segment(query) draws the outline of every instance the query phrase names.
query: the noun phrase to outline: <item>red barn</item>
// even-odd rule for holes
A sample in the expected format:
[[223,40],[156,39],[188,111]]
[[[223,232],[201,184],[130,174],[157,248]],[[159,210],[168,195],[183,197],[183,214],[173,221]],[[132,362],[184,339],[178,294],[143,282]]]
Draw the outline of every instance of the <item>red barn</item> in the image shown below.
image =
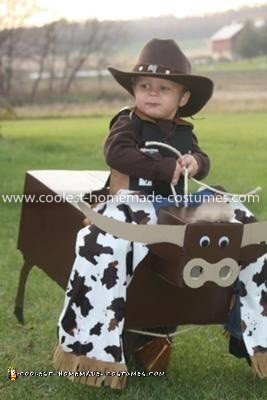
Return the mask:
[[211,38],[211,42],[212,52],[213,58],[218,59],[225,59],[232,60],[238,58],[237,48],[237,44],[239,36],[244,27],[244,24],[233,23],[230,25],[224,26],[214,34]]

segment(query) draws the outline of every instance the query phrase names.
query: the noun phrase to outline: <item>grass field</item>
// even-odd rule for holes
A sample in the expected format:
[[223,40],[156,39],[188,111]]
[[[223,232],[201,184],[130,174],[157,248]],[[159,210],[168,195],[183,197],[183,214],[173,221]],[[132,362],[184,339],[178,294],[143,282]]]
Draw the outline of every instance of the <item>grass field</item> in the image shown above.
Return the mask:
[[[10,206],[0,203],[0,266],[1,270],[0,287],[1,312],[0,321],[0,398],[4,400],[49,399],[58,400],[69,399],[148,400],[174,399],[203,400],[265,400],[267,396],[267,382],[253,377],[245,361],[236,359],[228,354],[227,343],[219,326],[197,328],[186,334],[179,335],[175,338],[171,360],[166,378],[131,378],[125,390],[121,392],[115,392],[107,388],[97,389],[69,382],[66,378],[58,377],[39,378],[35,377],[22,378],[15,382],[6,381],[7,368],[12,364],[19,371],[52,371],[52,349],[56,340],[56,326],[58,317],[62,307],[63,291],[38,268],[34,268],[29,277],[25,301],[25,315],[26,323],[23,327],[17,322],[13,314],[14,302],[22,258],[16,247],[20,213],[20,204]],[[108,125],[108,118],[76,118],[78,119],[26,120],[1,123],[0,146],[0,167],[1,193],[22,193],[25,172],[30,169],[106,169],[101,148]],[[267,113],[241,114],[231,114],[210,114],[207,118],[194,121],[201,146],[209,153],[212,163],[212,171],[205,181],[210,184],[221,184],[230,191],[245,192],[259,185],[263,187],[259,204],[248,205],[255,213],[259,219],[267,219],[267,186],[266,181]]]
[[260,70],[266,71],[267,67],[267,56],[262,56],[249,59],[242,59],[236,60],[229,62],[230,61],[216,62],[196,67],[195,68],[196,72],[201,73],[199,72],[206,73],[210,71],[223,72],[243,72],[262,71]]
[[[25,100],[25,93],[30,82],[21,83],[18,87],[21,92],[16,96],[15,105],[15,111],[18,118],[29,119],[36,118],[96,116],[100,116],[115,113],[121,106],[131,106],[133,99],[123,88],[119,86],[111,76],[104,76],[100,84],[96,78],[77,79],[70,93],[63,97],[49,92],[47,86],[47,81],[44,80],[41,85],[42,90],[38,99],[34,104],[28,104]],[[194,73],[199,73],[207,76],[213,80],[215,86],[212,101],[209,101],[205,108],[205,112],[219,112],[224,113],[251,112],[266,111],[267,95],[264,83],[267,81],[267,68],[257,69],[252,70],[246,69],[240,70],[236,68],[231,69],[232,62],[224,65],[230,68],[219,68],[221,64],[212,64],[210,69],[194,70]],[[0,119],[1,115],[1,105],[0,105]]]

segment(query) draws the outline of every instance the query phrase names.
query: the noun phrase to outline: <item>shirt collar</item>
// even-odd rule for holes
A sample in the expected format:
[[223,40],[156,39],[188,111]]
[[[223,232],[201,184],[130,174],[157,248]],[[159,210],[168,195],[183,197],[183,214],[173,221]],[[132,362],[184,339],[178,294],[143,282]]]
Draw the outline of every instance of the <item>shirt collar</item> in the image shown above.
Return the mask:
[[141,112],[137,107],[135,107],[131,109],[131,114],[129,115],[132,115],[132,113],[135,113],[140,119],[154,123],[155,123],[161,126],[161,127],[165,127],[164,131],[167,127],[171,127],[175,124],[176,125],[193,126],[191,123],[176,116],[173,120],[163,119],[154,119]]

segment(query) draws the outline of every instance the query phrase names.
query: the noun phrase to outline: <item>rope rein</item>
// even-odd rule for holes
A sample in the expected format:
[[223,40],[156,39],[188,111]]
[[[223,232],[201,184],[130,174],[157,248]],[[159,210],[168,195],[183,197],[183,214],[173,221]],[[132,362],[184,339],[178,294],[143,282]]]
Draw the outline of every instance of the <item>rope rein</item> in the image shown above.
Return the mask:
[[[190,179],[199,185],[207,188],[217,193],[231,197],[236,196],[240,196],[240,194],[227,192],[215,189],[208,185],[192,177],[189,177],[188,168],[184,167],[184,194],[188,196],[188,183],[189,179]],[[130,329],[126,330],[129,332],[155,337],[170,338],[186,332],[194,330],[201,326],[194,326],[188,328],[171,333],[167,334],[163,334],[154,332],[140,330]],[[167,144],[155,141],[147,141],[144,146],[157,146],[167,148],[178,156],[178,159],[182,157],[181,152],[173,147]],[[177,208],[179,205],[175,188],[173,184],[170,184],[171,188],[175,201]],[[245,197],[258,192],[262,189],[258,186],[253,190],[242,195]],[[188,205],[185,203],[185,207]]]
[[135,333],[139,334],[144,335],[155,337],[159,337],[168,338],[176,336],[180,334],[194,330],[197,328],[200,328],[200,326],[194,326],[180,330],[178,330],[175,332],[167,334],[163,334],[154,332],[139,330],[131,329],[127,329],[127,332]]
[[[189,179],[190,179],[199,185],[209,189],[216,192],[216,193],[229,196],[229,197],[240,196],[248,197],[248,196],[256,193],[262,190],[263,189],[259,186],[252,190],[246,193],[242,194],[227,192],[212,188],[212,187],[192,177],[189,177],[188,170],[185,166],[184,168],[184,193],[187,198],[188,192],[188,183]],[[157,146],[169,149],[171,151],[177,155],[179,160],[182,156],[182,155],[180,151],[171,146],[167,144],[155,141],[146,141],[144,146]],[[170,184],[171,185],[171,189],[174,196],[176,206],[178,207],[179,205],[176,199],[177,194],[176,193],[174,185]],[[185,208],[187,205],[187,203],[185,203]]]

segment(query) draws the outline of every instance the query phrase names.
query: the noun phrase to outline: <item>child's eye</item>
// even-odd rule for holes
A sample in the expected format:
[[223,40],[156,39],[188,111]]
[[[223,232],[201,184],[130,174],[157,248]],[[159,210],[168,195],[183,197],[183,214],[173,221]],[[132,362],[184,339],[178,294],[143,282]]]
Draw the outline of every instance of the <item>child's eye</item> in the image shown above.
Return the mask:
[[169,91],[170,89],[170,88],[166,86],[162,86],[160,87],[161,91]]
[[143,89],[149,89],[150,87],[151,86],[147,83],[140,83],[140,87]]

